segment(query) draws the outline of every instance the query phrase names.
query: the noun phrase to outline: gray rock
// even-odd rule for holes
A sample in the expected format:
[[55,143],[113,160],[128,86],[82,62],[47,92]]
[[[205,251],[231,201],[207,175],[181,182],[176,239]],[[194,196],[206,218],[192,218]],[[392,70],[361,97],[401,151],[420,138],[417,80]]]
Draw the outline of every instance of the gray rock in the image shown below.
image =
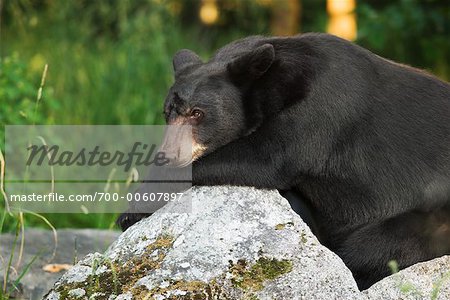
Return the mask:
[[450,256],[445,256],[426,262],[420,263],[403,270],[380,281],[364,292],[370,299],[378,300],[379,299],[388,299],[419,300],[423,299],[442,300],[446,300],[450,299]]
[[[274,191],[267,191],[250,188],[222,187],[204,187],[192,189],[192,205],[186,196],[181,202],[171,202],[149,218],[143,220],[122,234],[103,256],[97,254],[88,257],[63,276],[53,290],[61,295],[76,289],[85,288],[86,292],[104,293],[109,297],[117,295],[119,299],[127,299],[132,295],[136,300],[150,294],[154,299],[190,298],[196,295],[202,299],[276,299],[357,299],[361,297],[350,272],[339,258],[319,243],[302,220],[291,210],[287,201]],[[86,287],[85,283],[94,281],[94,277],[105,284],[94,287]],[[182,211],[181,207],[188,208],[192,206],[192,213],[170,213],[174,211]],[[79,283],[80,274],[88,274],[89,278]],[[92,276],[100,267],[106,267],[100,275]]]
[[[16,247],[12,265],[15,268],[10,271],[11,279],[15,279],[20,272],[35,258],[29,269],[21,280],[22,289],[21,293],[15,293],[17,297],[21,297],[25,299],[41,299],[44,295],[62,275],[64,271],[53,273],[45,272],[42,268],[46,265],[51,263],[60,264],[72,264],[85,256],[89,253],[97,251],[103,252],[118,236],[119,232],[104,230],[80,229],[82,230],[66,229],[57,230],[57,244],[55,249],[55,244],[54,235],[52,231],[40,229],[25,229],[24,248],[24,252],[19,268],[15,269],[19,253],[20,241]],[[3,274],[12,249],[15,237],[13,234],[2,234],[0,237],[0,271],[1,269],[0,281],[3,285]]]
[[[192,202],[187,196],[179,202],[171,202],[150,217],[141,221],[121,235],[104,254],[96,253],[89,255],[70,270],[56,284],[45,299],[92,299],[92,294],[99,299],[154,299],[159,300],[170,299],[330,299],[450,299],[448,283],[450,258],[445,257],[411,267],[381,281],[368,290],[359,292],[351,274],[339,257],[320,244],[303,221],[290,208],[288,202],[275,191],[258,190],[253,188],[223,187],[202,187],[191,189]],[[410,282],[414,287],[401,285]],[[182,213],[189,208],[191,213]]]

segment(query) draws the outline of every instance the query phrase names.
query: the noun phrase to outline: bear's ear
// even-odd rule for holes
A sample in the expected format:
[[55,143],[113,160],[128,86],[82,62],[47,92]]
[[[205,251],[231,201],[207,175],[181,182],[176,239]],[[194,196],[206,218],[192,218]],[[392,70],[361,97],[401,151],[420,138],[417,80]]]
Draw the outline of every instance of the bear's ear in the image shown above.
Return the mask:
[[176,72],[185,67],[189,65],[200,63],[202,62],[200,58],[197,54],[190,50],[186,49],[181,49],[183,50],[180,50],[174,55],[173,60],[173,68],[175,72]]
[[235,79],[256,79],[260,77],[269,69],[273,62],[275,58],[275,51],[273,45],[269,44],[265,44],[255,49],[250,52],[245,54],[228,64],[227,69],[231,76]]

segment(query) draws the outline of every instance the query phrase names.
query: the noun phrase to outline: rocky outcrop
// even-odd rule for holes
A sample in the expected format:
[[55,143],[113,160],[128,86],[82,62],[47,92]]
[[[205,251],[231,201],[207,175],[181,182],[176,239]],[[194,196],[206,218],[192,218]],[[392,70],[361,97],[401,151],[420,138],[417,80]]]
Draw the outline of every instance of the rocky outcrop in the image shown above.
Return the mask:
[[[192,198],[186,197],[178,202],[171,202],[150,217],[141,221],[121,235],[115,243],[103,254],[96,253],[89,255],[66,273],[48,294],[46,299],[245,299],[374,299],[381,294],[384,299],[395,299],[383,289],[398,289],[396,277],[388,278],[369,291],[359,292],[351,274],[339,257],[320,244],[303,221],[290,208],[289,203],[275,191],[258,190],[253,188],[223,187],[203,187],[191,189]],[[447,259],[443,264],[449,264]]]
[[377,283],[363,293],[370,299],[389,299],[420,300],[424,299],[439,300],[446,300],[450,299],[450,256],[444,256],[430,261],[417,264],[388,277]]

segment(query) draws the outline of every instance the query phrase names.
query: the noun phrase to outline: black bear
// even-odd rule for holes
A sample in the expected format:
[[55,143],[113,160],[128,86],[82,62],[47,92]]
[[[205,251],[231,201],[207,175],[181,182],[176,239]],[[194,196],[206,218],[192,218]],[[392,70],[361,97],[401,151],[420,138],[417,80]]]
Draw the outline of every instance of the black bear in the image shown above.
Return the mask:
[[[390,273],[387,262],[396,260],[400,268],[450,253],[450,85],[425,72],[384,59],[352,43],[327,34],[304,34],[293,37],[249,37],[229,44],[219,50],[210,61],[203,63],[196,54],[188,50],[181,50],[174,57],[175,82],[169,91],[164,107],[167,124],[188,124],[193,126],[193,156],[178,159],[181,166],[192,162],[194,185],[236,185],[295,192],[311,208],[320,241],[340,256],[353,273],[360,288],[364,289]],[[123,214],[118,221],[124,229],[144,216],[140,214]]]

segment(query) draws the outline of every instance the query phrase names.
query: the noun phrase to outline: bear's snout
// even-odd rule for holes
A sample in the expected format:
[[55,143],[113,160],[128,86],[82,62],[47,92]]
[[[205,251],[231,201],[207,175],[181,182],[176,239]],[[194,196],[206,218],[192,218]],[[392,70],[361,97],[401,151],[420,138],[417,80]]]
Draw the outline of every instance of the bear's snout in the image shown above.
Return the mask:
[[169,159],[168,165],[174,167],[183,167],[188,165],[193,161],[192,154],[192,133],[191,126],[186,126],[172,125],[167,127],[164,138],[159,151],[165,153],[166,158]]

